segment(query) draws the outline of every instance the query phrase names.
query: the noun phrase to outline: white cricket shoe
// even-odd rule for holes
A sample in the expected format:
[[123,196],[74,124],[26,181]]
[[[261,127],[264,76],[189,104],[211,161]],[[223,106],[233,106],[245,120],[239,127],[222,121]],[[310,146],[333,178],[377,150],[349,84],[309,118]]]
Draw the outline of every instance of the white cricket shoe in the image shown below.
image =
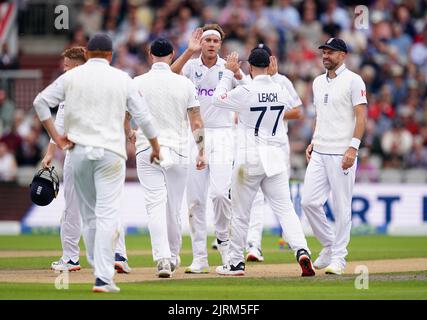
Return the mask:
[[100,279],[98,278],[96,278],[95,284],[92,289],[93,292],[98,293],[116,293],[120,292],[120,288],[115,285],[114,282],[110,283],[111,284],[106,283]]
[[160,259],[157,264],[157,276],[160,278],[169,278],[172,276],[171,265],[170,260],[168,259]]
[[325,268],[331,264],[331,252],[330,248],[323,248],[319,254],[318,258],[315,260],[313,264],[314,268],[319,270]]
[[251,246],[248,251],[247,255],[246,256],[246,261],[259,262],[263,262],[264,260],[261,249]]
[[60,260],[52,262],[51,266],[51,270],[63,272],[66,271],[70,272],[75,271],[79,271],[81,268],[79,262],[80,261],[74,262],[71,260],[67,261],[69,262],[64,262],[61,258]]
[[325,272],[327,274],[338,275],[342,275],[344,272],[344,268],[343,268],[338,264],[334,262],[331,263],[331,264],[326,267]]
[[185,273],[198,274],[205,274],[209,273],[209,266],[207,262],[203,263],[193,261],[192,264],[185,269]]
[[228,265],[218,266],[216,269],[216,273],[220,275],[229,276],[244,276],[245,274],[245,263],[243,262],[241,262],[235,266],[230,264]]
[[229,253],[230,241],[228,240],[220,243],[217,241],[218,245],[217,243],[218,247],[217,248],[221,256],[223,266],[224,265],[228,265],[229,263]]

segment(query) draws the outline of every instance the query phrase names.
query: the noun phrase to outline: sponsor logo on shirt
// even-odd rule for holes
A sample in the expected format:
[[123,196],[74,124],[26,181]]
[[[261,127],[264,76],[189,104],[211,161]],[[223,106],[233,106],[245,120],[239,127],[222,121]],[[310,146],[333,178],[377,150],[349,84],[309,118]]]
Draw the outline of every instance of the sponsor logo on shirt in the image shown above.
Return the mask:
[[213,96],[215,89],[216,88],[212,89],[198,87],[197,90],[198,96]]
[[220,80],[221,80],[223,75],[223,71],[219,71],[218,75],[219,79]]
[[361,90],[361,95],[362,97],[366,96],[366,90]]
[[197,78],[201,78],[203,74],[202,73],[198,74],[196,70],[195,72],[195,77]]

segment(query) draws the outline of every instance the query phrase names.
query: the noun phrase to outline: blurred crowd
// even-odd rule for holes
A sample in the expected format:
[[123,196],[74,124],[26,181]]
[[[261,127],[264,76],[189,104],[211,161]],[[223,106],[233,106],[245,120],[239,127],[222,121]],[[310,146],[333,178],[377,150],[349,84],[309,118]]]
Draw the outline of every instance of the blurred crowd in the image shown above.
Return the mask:
[[[229,1],[213,0],[198,1],[96,0],[85,0],[79,5],[68,46],[85,46],[89,36],[101,31],[107,32],[114,41],[114,66],[126,71],[132,77],[148,71],[147,46],[154,39],[161,36],[169,38],[173,42],[178,57],[185,49],[193,29],[208,23],[219,23],[227,34],[220,53],[223,57],[232,51],[237,51],[242,61],[246,60],[250,50],[259,42],[267,43],[279,60],[279,72],[286,75],[293,83],[303,102],[304,119],[289,122],[292,172],[305,169],[304,151],[312,136],[314,113],[311,88],[313,78],[324,72],[318,46],[330,37],[339,37],[345,40],[350,50],[346,63],[349,69],[361,75],[367,85],[368,107],[368,120],[366,133],[361,146],[358,179],[375,182],[379,180],[380,170],[384,168],[404,169],[411,168],[427,169],[427,0],[389,0],[369,1],[364,22],[355,7],[364,1],[306,0],[233,0]],[[4,90],[0,90],[0,128],[3,133],[0,144],[0,180],[11,176],[3,173],[6,166],[36,165],[39,161],[47,142],[39,123],[32,117],[26,117],[13,107],[13,102],[7,99]],[[131,148],[129,148],[129,166],[135,166]],[[16,164],[12,162],[10,155],[14,156]],[[245,62],[242,67],[245,72]]]

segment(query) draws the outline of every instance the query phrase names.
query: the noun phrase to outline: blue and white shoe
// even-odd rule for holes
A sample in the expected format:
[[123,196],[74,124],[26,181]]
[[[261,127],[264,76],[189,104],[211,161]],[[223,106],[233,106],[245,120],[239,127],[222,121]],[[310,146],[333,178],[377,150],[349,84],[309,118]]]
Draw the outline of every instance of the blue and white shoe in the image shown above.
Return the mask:
[[77,271],[81,270],[81,267],[78,260],[76,263],[71,260],[67,261],[69,262],[64,262],[61,258],[60,260],[52,262],[51,266],[51,270],[62,272],[68,272]]
[[129,274],[131,271],[131,269],[126,258],[117,253],[115,255],[115,269],[117,272],[118,273],[122,273]]
[[115,285],[114,282],[113,282],[109,284],[105,282],[98,278],[96,278],[95,284],[92,289],[93,292],[100,293],[116,293],[120,292],[120,288]]

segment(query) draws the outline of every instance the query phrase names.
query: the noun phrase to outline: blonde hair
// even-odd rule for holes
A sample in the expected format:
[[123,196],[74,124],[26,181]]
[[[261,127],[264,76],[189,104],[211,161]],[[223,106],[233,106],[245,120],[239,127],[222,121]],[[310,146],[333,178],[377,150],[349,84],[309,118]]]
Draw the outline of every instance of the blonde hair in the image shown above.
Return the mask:
[[85,48],[83,47],[74,47],[67,49],[60,55],[65,58],[66,57],[73,60],[78,60],[84,63],[87,61],[85,54]]

